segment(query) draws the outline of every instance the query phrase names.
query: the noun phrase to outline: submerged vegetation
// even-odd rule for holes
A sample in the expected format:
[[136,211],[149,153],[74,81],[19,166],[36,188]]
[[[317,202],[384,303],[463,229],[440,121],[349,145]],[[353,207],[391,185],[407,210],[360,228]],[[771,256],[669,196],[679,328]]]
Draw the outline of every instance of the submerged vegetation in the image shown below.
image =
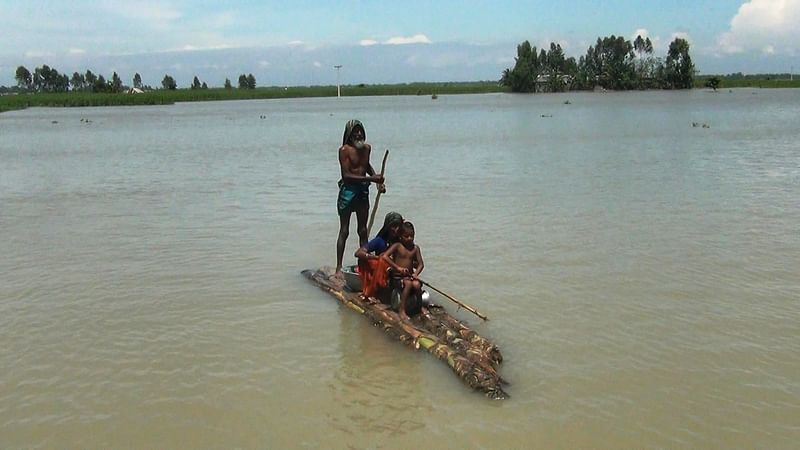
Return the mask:
[[716,89],[744,88],[800,88],[800,77],[795,79],[792,73],[743,75],[742,73],[734,73],[725,75],[705,75],[697,76],[694,81],[694,87],[699,88],[705,87],[714,88],[712,85],[716,85]]
[[[337,86],[316,86],[282,87],[274,86],[255,88],[204,88],[144,90],[140,93],[119,93],[76,91],[56,93],[15,91],[8,95],[0,95],[0,112],[31,107],[75,107],[98,106],[153,105],[172,104],[178,102],[233,100],[294,98],[311,97],[335,97],[337,93]],[[494,81],[470,82],[416,83],[376,85],[344,85],[341,89],[341,96],[423,95],[428,96],[434,95],[488,93],[509,91]]]
[[551,43],[549,50],[543,48],[539,51],[527,41],[518,45],[515,65],[502,73],[501,84],[510,88],[514,92],[532,93],[541,92],[557,92],[573,90],[591,90],[599,88],[609,90],[656,89],[688,89],[692,87],[695,69],[689,52],[690,44],[685,39],[677,38],[670,44],[666,58],[655,57],[652,43],[649,38],[638,37],[632,42],[622,37],[614,35],[597,39],[596,44],[588,47],[586,54],[577,60],[573,57],[567,58],[559,44]]

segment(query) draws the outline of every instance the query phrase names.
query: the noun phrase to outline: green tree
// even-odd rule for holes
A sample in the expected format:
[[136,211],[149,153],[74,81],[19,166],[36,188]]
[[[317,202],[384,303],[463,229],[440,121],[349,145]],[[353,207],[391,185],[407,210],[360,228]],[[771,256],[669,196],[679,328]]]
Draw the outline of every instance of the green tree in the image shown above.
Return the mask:
[[58,80],[57,88],[57,92],[67,92],[69,91],[70,79],[68,75],[66,74],[61,74]]
[[[581,88],[586,89],[592,89],[596,87],[600,80],[600,77],[603,70],[601,61],[598,49],[590,45],[587,50],[586,55],[581,57],[579,61],[578,81]],[[601,40],[598,38],[597,47],[601,46]]]
[[[35,68],[32,74],[32,80],[31,84],[32,90],[38,92],[43,89],[44,81],[44,77],[41,68]],[[49,67],[45,65],[44,67]]]
[[655,76],[655,71],[658,60],[652,56],[653,51],[653,47],[649,37],[643,38],[639,34],[634,42],[634,49],[637,55],[635,63],[636,81],[638,88],[645,89],[654,87],[656,83]]
[[504,69],[500,82],[503,86],[510,87],[512,92],[529,93],[534,93],[536,89],[536,81],[538,77],[540,68],[537,54],[537,50],[535,46],[531,46],[530,42],[526,40],[517,46],[517,56],[515,59],[515,64],[513,69]]
[[580,89],[593,89],[595,80],[593,72],[589,66],[586,56],[580,56],[577,63],[577,69],[575,79],[573,83],[573,88]]
[[238,88],[241,89],[247,89],[248,87],[247,76],[243,74],[241,74],[238,79]]
[[32,75],[30,71],[26,67],[22,66],[18,66],[15,73],[15,79],[17,82],[17,84],[20,88],[31,89],[32,85]]
[[544,56],[544,61],[539,60],[545,68],[544,71],[547,77],[547,87],[550,92],[560,92],[565,90],[564,76],[566,71],[566,59],[561,46],[551,42],[549,51]]
[[689,54],[690,45],[687,40],[680,38],[676,38],[670,44],[665,65],[665,71],[667,86],[673,89],[688,89],[693,86],[694,72],[694,65]]
[[140,75],[138,72],[134,74],[133,80],[133,87],[139,89],[143,88],[142,87],[142,80]]
[[574,79],[578,72],[578,64],[574,57],[570,57],[565,60],[564,68],[565,74],[569,76]]
[[645,41],[642,37],[641,35],[637,35],[637,36],[633,43],[634,49],[639,55],[643,54],[645,50],[646,44],[645,46]]
[[208,89],[208,87],[206,83],[207,82],[203,82],[201,88],[202,89]]
[[255,89],[256,87],[256,80],[252,73],[247,75],[247,85],[248,89]]
[[613,35],[608,37],[598,38],[592,57],[596,76],[600,85],[606,89],[621,90],[629,89],[633,87],[635,78],[635,71],[633,61],[634,56],[632,43],[621,36],[619,37]]
[[715,91],[717,90],[720,85],[721,81],[719,77],[715,76],[711,76],[713,77],[708,78],[705,84],[705,86],[711,88]]
[[199,89],[201,88],[201,84],[197,76],[194,76],[193,81],[190,87],[193,90]]
[[84,76],[84,82],[85,80],[84,89],[89,90],[94,90],[94,88],[97,82],[97,76],[90,71],[92,70],[87,70]]
[[224,84],[224,88],[229,90],[232,89],[231,81],[227,78],[226,77]]
[[162,86],[163,89],[168,90],[176,90],[177,88],[177,84],[174,78],[169,75],[165,75],[161,82]]
[[56,69],[52,68],[47,65],[43,65],[43,66],[36,68],[32,77],[32,83],[34,90],[42,92],[64,92],[68,91],[69,85],[69,77],[65,74],[60,74]]
[[71,79],[70,83],[73,91],[82,91],[85,86],[85,80],[84,75],[78,72],[74,72]]
[[110,91],[114,93],[118,93],[122,92],[122,83],[121,79],[116,72],[113,72],[112,79],[110,83]]
[[107,92],[109,89],[108,83],[106,81],[103,75],[102,74],[97,77],[93,87],[93,92]]
[[43,65],[34,69],[33,76],[33,87],[35,91],[39,92],[47,90],[47,84],[49,79],[51,75],[52,69],[47,65]]

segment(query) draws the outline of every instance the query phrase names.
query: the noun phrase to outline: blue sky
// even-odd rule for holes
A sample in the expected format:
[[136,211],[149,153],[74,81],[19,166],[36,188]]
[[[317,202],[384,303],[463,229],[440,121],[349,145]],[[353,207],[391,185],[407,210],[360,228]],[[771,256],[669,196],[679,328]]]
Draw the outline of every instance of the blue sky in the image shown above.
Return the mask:
[[663,55],[669,42],[676,36],[686,37],[692,45],[691,52],[700,73],[759,72],[788,72],[793,65],[800,70],[800,0],[590,1],[481,0],[467,1],[407,1],[358,0],[333,2],[316,0],[223,2],[219,1],[147,0],[131,2],[71,0],[27,2],[0,0],[0,84],[11,85],[18,64],[32,69],[45,63],[65,74],[90,69],[108,77],[115,70],[127,82],[138,71],[146,84],[158,85],[165,74],[172,74],[180,85],[187,85],[195,75],[210,85],[220,85],[226,77],[235,81],[239,73],[253,73],[261,85],[333,84],[336,79],[333,64],[343,64],[340,75],[342,83],[365,83],[497,79],[504,68],[512,66],[517,44],[526,39],[539,47],[558,41],[570,56],[579,57],[598,36],[620,35],[633,39],[638,33],[652,38],[658,55]]

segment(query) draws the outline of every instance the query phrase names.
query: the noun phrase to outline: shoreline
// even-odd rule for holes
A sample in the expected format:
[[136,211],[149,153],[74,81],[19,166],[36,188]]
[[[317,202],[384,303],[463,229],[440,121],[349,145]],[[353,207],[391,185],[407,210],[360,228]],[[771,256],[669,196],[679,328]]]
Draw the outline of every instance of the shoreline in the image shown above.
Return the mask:
[[[25,109],[29,107],[71,107],[104,106],[166,105],[182,102],[247,100],[326,97],[337,97],[337,86],[299,86],[291,87],[271,86],[252,89],[232,89],[218,88],[200,89],[154,90],[136,94],[76,92],[60,93],[29,93],[0,96],[0,112]],[[382,85],[350,85],[342,86],[342,97],[406,95],[433,96],[452,94],[477,94],[511,92],[494,81],[471,82],[417,83]]]
[[[168,105],[183,102],[275,99],[337,97],[337,86],[299,86],[289,87],[271,86],[252,89],[230,89],[220,88],[200,89],[154,90],[136,94],[118,93],[69,92],[65,93],[29,93],[0,95],[0,113],[34,107],[96,107],[119,106]],[[503,93],[511,93],[510,89],[500,85],[495,81],[479,81],[475,82],[414,83],[378,85],[342,85],[342,97],[384,96],[401,95],[429,96],[434,99],[441,95]],[[780,88],[800,88],[800,80],[726,80],[716,90],[740,88],[767,89]],[[696,79],[694,89],[711,89],[704,86],[705,78]],[[520,95],[532,95],[549,94],[547,92]],[[564,92],[593,92],[576,90]]]

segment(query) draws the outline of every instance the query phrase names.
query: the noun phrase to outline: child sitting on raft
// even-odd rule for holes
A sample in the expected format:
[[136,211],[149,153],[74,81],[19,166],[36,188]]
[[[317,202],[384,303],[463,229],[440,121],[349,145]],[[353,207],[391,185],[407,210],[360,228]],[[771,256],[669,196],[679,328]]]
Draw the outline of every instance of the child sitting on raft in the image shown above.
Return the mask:
[[375,237],[355,252],[355,256],[358,260],[358,270],[362,288],[362,294],[365,300],[370,303],[375,302],[372,298],[381,296],[381,292],[388,287],[388,281],[387,271],[389,267],[387,263],[380,258],[381,254],[387,250],[393,243],[398,242],[400,230],[404,221],[402,215],[396,212],[390,212],[385,215],[384,225]]
[[420,247],[414,243],[415,233],[412,222],[404,222],[399,232],[399,242],[392,245],[381,256],[393,270],[391,276],[399,282],[402,289],[400,297],[400,303],[398,314],[402,320],[409,320],[406,307],[410,295],[421,295],[421,281],[417,278],[424,268]]

